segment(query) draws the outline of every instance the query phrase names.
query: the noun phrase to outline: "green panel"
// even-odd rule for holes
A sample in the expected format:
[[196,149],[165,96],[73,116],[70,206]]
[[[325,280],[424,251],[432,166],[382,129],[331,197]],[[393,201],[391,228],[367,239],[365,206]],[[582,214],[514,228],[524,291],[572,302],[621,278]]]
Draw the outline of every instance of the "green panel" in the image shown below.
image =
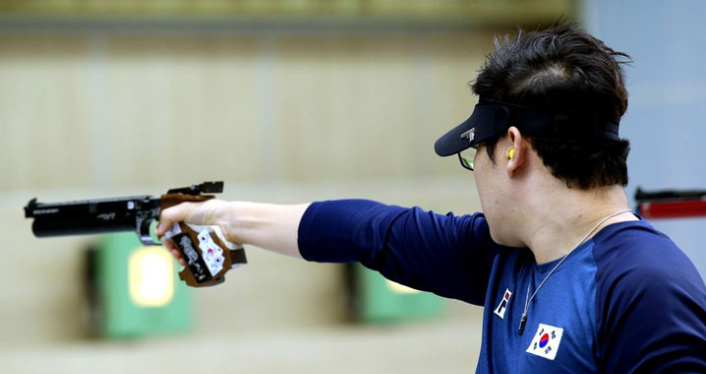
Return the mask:
[[356,276],[359,286],[359,308],[360,317],[363,321],[377,323],[393,322],[407,319],[430,318],[441,316],[443,310],[443,299],[435,294],[424,292],[409,294],[396,292],[391,289],[387,280],[379,273],[357,265],[356,270]]
[[[96,267],[96,280],[100,295],[100,305],[102,317],[101,334],[106,337],[117,338],[125,338],[156,334],[185,332],[191,330],[193,317],[191,291],[183,282],[179,280],[177,271],[173,271],[174,281],[174,296],[168,304],[158,307],[148,307],[138,306],[130,299],[128,286],[128,262],[130,254],[134,251],[144,247],[133,232],[106,236],[97,250]],[[179,268],[175,260],[174,270]]]

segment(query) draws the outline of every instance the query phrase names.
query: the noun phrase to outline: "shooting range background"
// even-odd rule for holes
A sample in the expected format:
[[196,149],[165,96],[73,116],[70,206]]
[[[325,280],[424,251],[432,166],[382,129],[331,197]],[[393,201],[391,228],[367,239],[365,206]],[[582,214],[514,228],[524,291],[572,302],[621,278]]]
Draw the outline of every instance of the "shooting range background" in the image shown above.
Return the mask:
[[[492,35],[515,32],[503,22],[460,27],[404,25],[338,28],[329,26],[266,27],[194,26],[83,26],[0,18],[0,229],[4,242],[0,289],[0,366],[3,373],[94,373],[214,371],[315,373],[472,372],[479,348],[482,309],[448,300],[446,315],[438,320],[389,326],[361,326],[344,323],[345,303],[340,266],[307,263],[248,247],[249,266],[229,273],[223,286],[194,292],[195,330],[188,335],[119,342],[89,340],[85,335],[82,254],[93,237],[35,239],[21,209],[31,197],[52,201],[163,193],[166,189],[209,180],[225,180],[223,199],[291,203],[333,198],[362,197],[400,205],[417,205],[440,212],[466,213],[480,210],[472,174],[462,171],[455,159],[434,156],[433,140],[469,115],[475,102],[467,86],[492,45]],[[706,19],[699,0],[669,2],[629,0],[618,5],[606,0],[579,3],[587,27],[612,47],[632,54],[636,62],[627,70],[631,102],[621,130],[632,140],[630,196],[637,185],[653,188],[706,187],[706,174],[697,154],[705,134],[698,105],[703,103],[706,76],[698,64],[706,55],[700,27]],[[673,236],[705,274],[703,220],[656,224]]]

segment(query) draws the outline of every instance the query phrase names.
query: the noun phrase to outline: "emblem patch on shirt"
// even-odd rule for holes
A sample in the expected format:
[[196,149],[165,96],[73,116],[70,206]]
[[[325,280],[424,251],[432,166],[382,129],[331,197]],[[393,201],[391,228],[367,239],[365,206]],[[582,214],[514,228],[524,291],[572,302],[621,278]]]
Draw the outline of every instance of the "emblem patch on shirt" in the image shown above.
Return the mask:
[[506,290],[501,301],[495,310],[494,313],[502,319],[504,319],[504,316],[508,306],[508,304],[512,295],[512,292],[508,289],[506,289]]
[[553,326],[540,323],[536,333],[531,343],[526,352],[551,360],[555,359],[563,334],[563,328]]

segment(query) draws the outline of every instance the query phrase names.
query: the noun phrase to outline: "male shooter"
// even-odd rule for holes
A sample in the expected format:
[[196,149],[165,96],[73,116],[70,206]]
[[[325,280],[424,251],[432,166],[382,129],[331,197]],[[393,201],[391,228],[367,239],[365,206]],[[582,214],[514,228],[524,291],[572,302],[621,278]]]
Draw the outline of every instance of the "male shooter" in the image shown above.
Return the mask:
[[157,233],[162,236],[176,221],[220,226],[228,240],[318,262],[358,262],[401,284],[485,307],[482,346],[477,373],[706,373],[706,287],[692,263],[669,238],[629,211],[626,197],[628,141],[619,137],[619,122],[628,107],[621,61],[630,57],[614,50],[573,24],[560,24],[542,31],[520,32],[512,39],[496,45],[471,88],[480,99],[470,118],[439,139],[434,147],[439,156],[458,156],[463,167],[473,171],[483,212],[470,215],[439,215],[416,208],[405,208],[364,200],[340,200],[288,206],[212,200],[202,203],[184,203],[163,211]]

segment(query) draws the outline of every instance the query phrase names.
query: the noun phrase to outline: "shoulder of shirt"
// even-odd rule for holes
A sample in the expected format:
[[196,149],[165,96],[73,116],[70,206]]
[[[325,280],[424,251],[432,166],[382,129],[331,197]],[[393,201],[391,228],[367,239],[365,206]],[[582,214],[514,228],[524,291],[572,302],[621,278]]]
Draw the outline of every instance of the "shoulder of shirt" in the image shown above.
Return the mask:
[[610,283],[620,281],[624,284],[643,285],[657,281],[662,282],[669,279],[679,282],[681,279],[700,278],[695,268],[689,259],[676,245],[670,238],[656,229],[644,220],[615,223],[605,228],[592,239],[594,244],[593,255],[597,268],[597,282],[606,281]]

